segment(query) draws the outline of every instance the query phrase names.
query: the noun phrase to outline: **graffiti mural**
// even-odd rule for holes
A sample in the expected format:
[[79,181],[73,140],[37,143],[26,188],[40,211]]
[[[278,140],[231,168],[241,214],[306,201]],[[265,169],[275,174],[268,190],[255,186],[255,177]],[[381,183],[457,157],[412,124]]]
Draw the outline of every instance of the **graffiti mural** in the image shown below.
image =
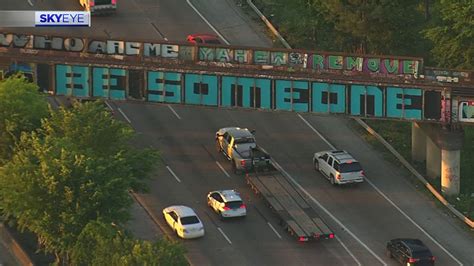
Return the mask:
[[181,90],[182,86],[181,81],[181,74],[174,72],[167,72],[147,71],[147,83],[148,101],[155,102],[177,103],[181,103]]
[[271,109],[271,80],[269,79],[251,78],[227,76],[222,76],[220,106],[227,107],[237,107],[252,108]]
[[[177,103],[212,106],[254,108],[303,112],[326,113],[414,120],[424,120],[423,101],[431,101],[430,106],[441,106],[441,97],[424,97],[423,90],[416,88],[384,87],[353,84],[341,84],[300,80],[242,77],[238,76],[156,71],[145,71],[144,85],[146,98],[149,102],[172,103]],[[115,68],[62,65],[55,65],[55,93],[59,95],[68,95],[80,97],[93,97],[123,100],[127,98],[130,83],[128,70]],[[463,113],[467,117],[472,117],[473,111],[470,106],[461,104]]]
[[459,121],[464,122],[474,122],[474,101],[460,101],[459,104],[459,112],[458,110],[459,117]]
[[123,69],[96,67],[61,65],[56,65],[55,79],[56,89],[55,93],[58,95],[67,95],[79,97],[97,97],[108,98],[118,100],[122,100],[126,99],[126,82],[127,71]]
[[[134,60],[149,60],[158,59],[186,61],[193,61],[197,63],[220,62],[231,64],[235,67],[275,66],[281,70],[296,71],[305,70],[305,73],[324,72],[338,73],[344,75],[348,73],[378,75],[385,77],[399,78],[412,77],[418,78],[423,66],[423,62],[421,58],[386,56],[340,54],[326,52],[306,51],[297,51],[286,49],[246,48],[227,46],[213,46],[130,41],[118,40],[106,40],[40,35],[35,35],[8,33],[0,33],[0,48],[20,48],[26,50],[67,52],[71,54],[80,53],[82,57],[99,55],[121,61]],[[454,74],[467,74],[463,72]]]

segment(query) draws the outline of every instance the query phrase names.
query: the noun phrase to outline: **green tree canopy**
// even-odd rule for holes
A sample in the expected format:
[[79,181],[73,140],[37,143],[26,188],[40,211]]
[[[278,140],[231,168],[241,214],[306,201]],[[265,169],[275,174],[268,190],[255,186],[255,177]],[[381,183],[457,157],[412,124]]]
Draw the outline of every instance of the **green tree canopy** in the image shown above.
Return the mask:
[[100,219],[106,222],[125,223],[129,218],[129,208],[132,202],[127,190],[142,187],[158,155],[151,150],[139,151],[132,149],[128,143],[134,134],[129,126],[114,119],[103,107],[100,103],[75,104],[72,109],[61,109],[56,112],[51,111],[51,117],[43,120],[41,127],[34,132],[22,134],[18,147],[15,149],[12,160],[0,168],[0,206],[5,216],[15,218],[21,230],[26,229],[36,234],[43,250],[55,253],[58,259],[62,257],[74,246],[79,234],[89,221]]
[[86,225],[79,236],[71,254],[71,259],[70,261],[72,265],[142,265],[167,265],[171,266],[188,265],[184,255],[185,251],[181,245],[164,240],[161,240],[154,243],[148,241],[136,240],[131,237],[117,227],[109,223],[105,223],[94,221]]
[[332,1],[316,0],[258,0],[265,13],[275,24],[288,41],[296,48],[345,52],[357,52],[361,53],[421,56],[427,54],[426,46],[430,44],[418,33],[424,25],[424,18],[423,9],[419,1],[405,0],[396,1],[388,0],[336,0]]
[[48,105],[44,96],[38,92],[37,85],[30,83],[24,78],[20,76],[13,76],[0,82],[0,166],[11,157],[16,141],[18,141],[22,132],[29,132],[39,127],[42,119],[48,115]]
[[474,1],[470,0],[453,1],[445,0],[438,0],[435,5],[435,9],[440,18],[434,23],[435,25],[429,29],[424,31],[425,36],[434,43],[434,47],[432,53],[440,67],[449,67],[456,68],[473,69],[474,65]]
[[421,51],[419,44],[422,40],[418,33],[423,23],[424,19],[423,13],[418,7],[420,1],[406,0],[353,0],[349,1],[343,0],[336,0],[334,1],[320,1],[319,8],[325,11],[325,19],[331,22],[334,26],[335,33],[334,40],[334,46],[341,51],[377,54],[410,55],[416,55]]

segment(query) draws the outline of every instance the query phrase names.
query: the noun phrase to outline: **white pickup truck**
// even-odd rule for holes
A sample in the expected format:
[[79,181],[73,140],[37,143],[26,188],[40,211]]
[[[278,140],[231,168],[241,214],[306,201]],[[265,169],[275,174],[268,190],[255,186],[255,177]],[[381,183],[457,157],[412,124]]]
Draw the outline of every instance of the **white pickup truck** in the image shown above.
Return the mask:
[[329,151],[323,151],[315,153],[313,158],[313,162],[315,170],[319,171],[334,185],[356,183],[360,183],[364,181],[365,174],[359,162],[352,157],[348,152],[340,150],[333,150]]

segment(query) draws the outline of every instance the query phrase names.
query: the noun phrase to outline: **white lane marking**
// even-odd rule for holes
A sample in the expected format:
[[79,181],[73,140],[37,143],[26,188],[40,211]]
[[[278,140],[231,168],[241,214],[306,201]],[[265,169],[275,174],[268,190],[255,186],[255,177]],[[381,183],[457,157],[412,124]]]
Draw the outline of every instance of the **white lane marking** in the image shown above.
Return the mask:
[[181,183],[181,181],[169,166],[166,166],[167,169],[178,182]]
[[128,122],[129,123],[131,124],[131,121],[127,116],[121,109],[122,108],[118,108],[118,110],[122,115]]
[[219,231],[224,237],[227,241],[228,243],[232,245],[232,242],[231,241],[223,231],[220,227],[217,227],[217,228]]
[[280,239],[282,239],[281,235],[280,235],[272,225],[270,222],[267,222],[267,223],[269,226]]
[[27,1],[30,6],[34,6],[34,4],[30,1],[32,0],[27,0]]
[[111,105],[109,104],[107,100],[104,101],[108,108],[112,111],[113,111],[113,109]]
[[174,109],[174,107],[173,109],[171,105],[168,105],[168,107],[180,121],[181,119],[181,118]]
[[327,144],[332,148],[330,149],[336,149],[335,146],[334,146],[318,131],[304,118],[299,114],[297,114],[300,119],[303,120],[304,123],[314,132]]
[[[391,200],[376,186],[366,177],[366,181],[384,198],[393,206],[406,218],[431,240],[455,261],[460,265],[463,265],[458,259],[445,248],[437,241],[427,232],[419,225],[412,219]],[[335,149],[335,147],[326,139],[307,121],[299,114],[297,114],[315,133],[333,149]]]
[[416,227],[422,232],[432,241],[447,254],[460,265],[464,264],[461,262],[452,254],[446,249],[437,241],[427,232],[411,218],[400,208],[391,200],[377,187],[367,178],[365,178],[368,183],[383,197],[395,208],[406,218]]
[[225,44],[229,45],[230,43],[226,40],[208,20],[203,16],[191,2],[190,0],[187,0],[188,5],[193,9],[214,32],[225,42]]
[[223,171],[226,176],[230,178],[231,177],[227,172],[218,161],[215,161],[218,167]]
[[362,264],[360,262],[355,256],[347,247],[337,235],[334,235],[336,239],[343,247],[356,262],[359,265],[357,266],[362,266]]
[[341,227],[355,239],[361,245],[378,260],[384,265],[386,266],[387,264],[372,250],[360,239],[351,231],[338,219],[331,213],[318,201],[308,192],[287,172],[273,159],[272,160],[272,161],[277,168],[279,170],[289,178],[292,182],[295,185],[302,191],[320,208],[329,216]]

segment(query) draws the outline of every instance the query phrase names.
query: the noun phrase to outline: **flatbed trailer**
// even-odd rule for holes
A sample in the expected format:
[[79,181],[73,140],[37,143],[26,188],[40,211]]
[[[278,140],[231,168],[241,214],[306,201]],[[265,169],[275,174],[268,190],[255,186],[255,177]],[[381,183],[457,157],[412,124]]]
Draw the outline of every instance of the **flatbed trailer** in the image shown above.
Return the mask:
[[245,178],[247,183],[257,195],[261,196],[269,207],[277,214],[280,219],[280,224],[292,235],[302,242],[321,239],[330,239],[334,238],[334,234],[319,216],[313,207],[310,206],[308,202],[288,179],[272,165],[269,168],[267,165],[263,171],[256,167],[253,172],[247,173]]

